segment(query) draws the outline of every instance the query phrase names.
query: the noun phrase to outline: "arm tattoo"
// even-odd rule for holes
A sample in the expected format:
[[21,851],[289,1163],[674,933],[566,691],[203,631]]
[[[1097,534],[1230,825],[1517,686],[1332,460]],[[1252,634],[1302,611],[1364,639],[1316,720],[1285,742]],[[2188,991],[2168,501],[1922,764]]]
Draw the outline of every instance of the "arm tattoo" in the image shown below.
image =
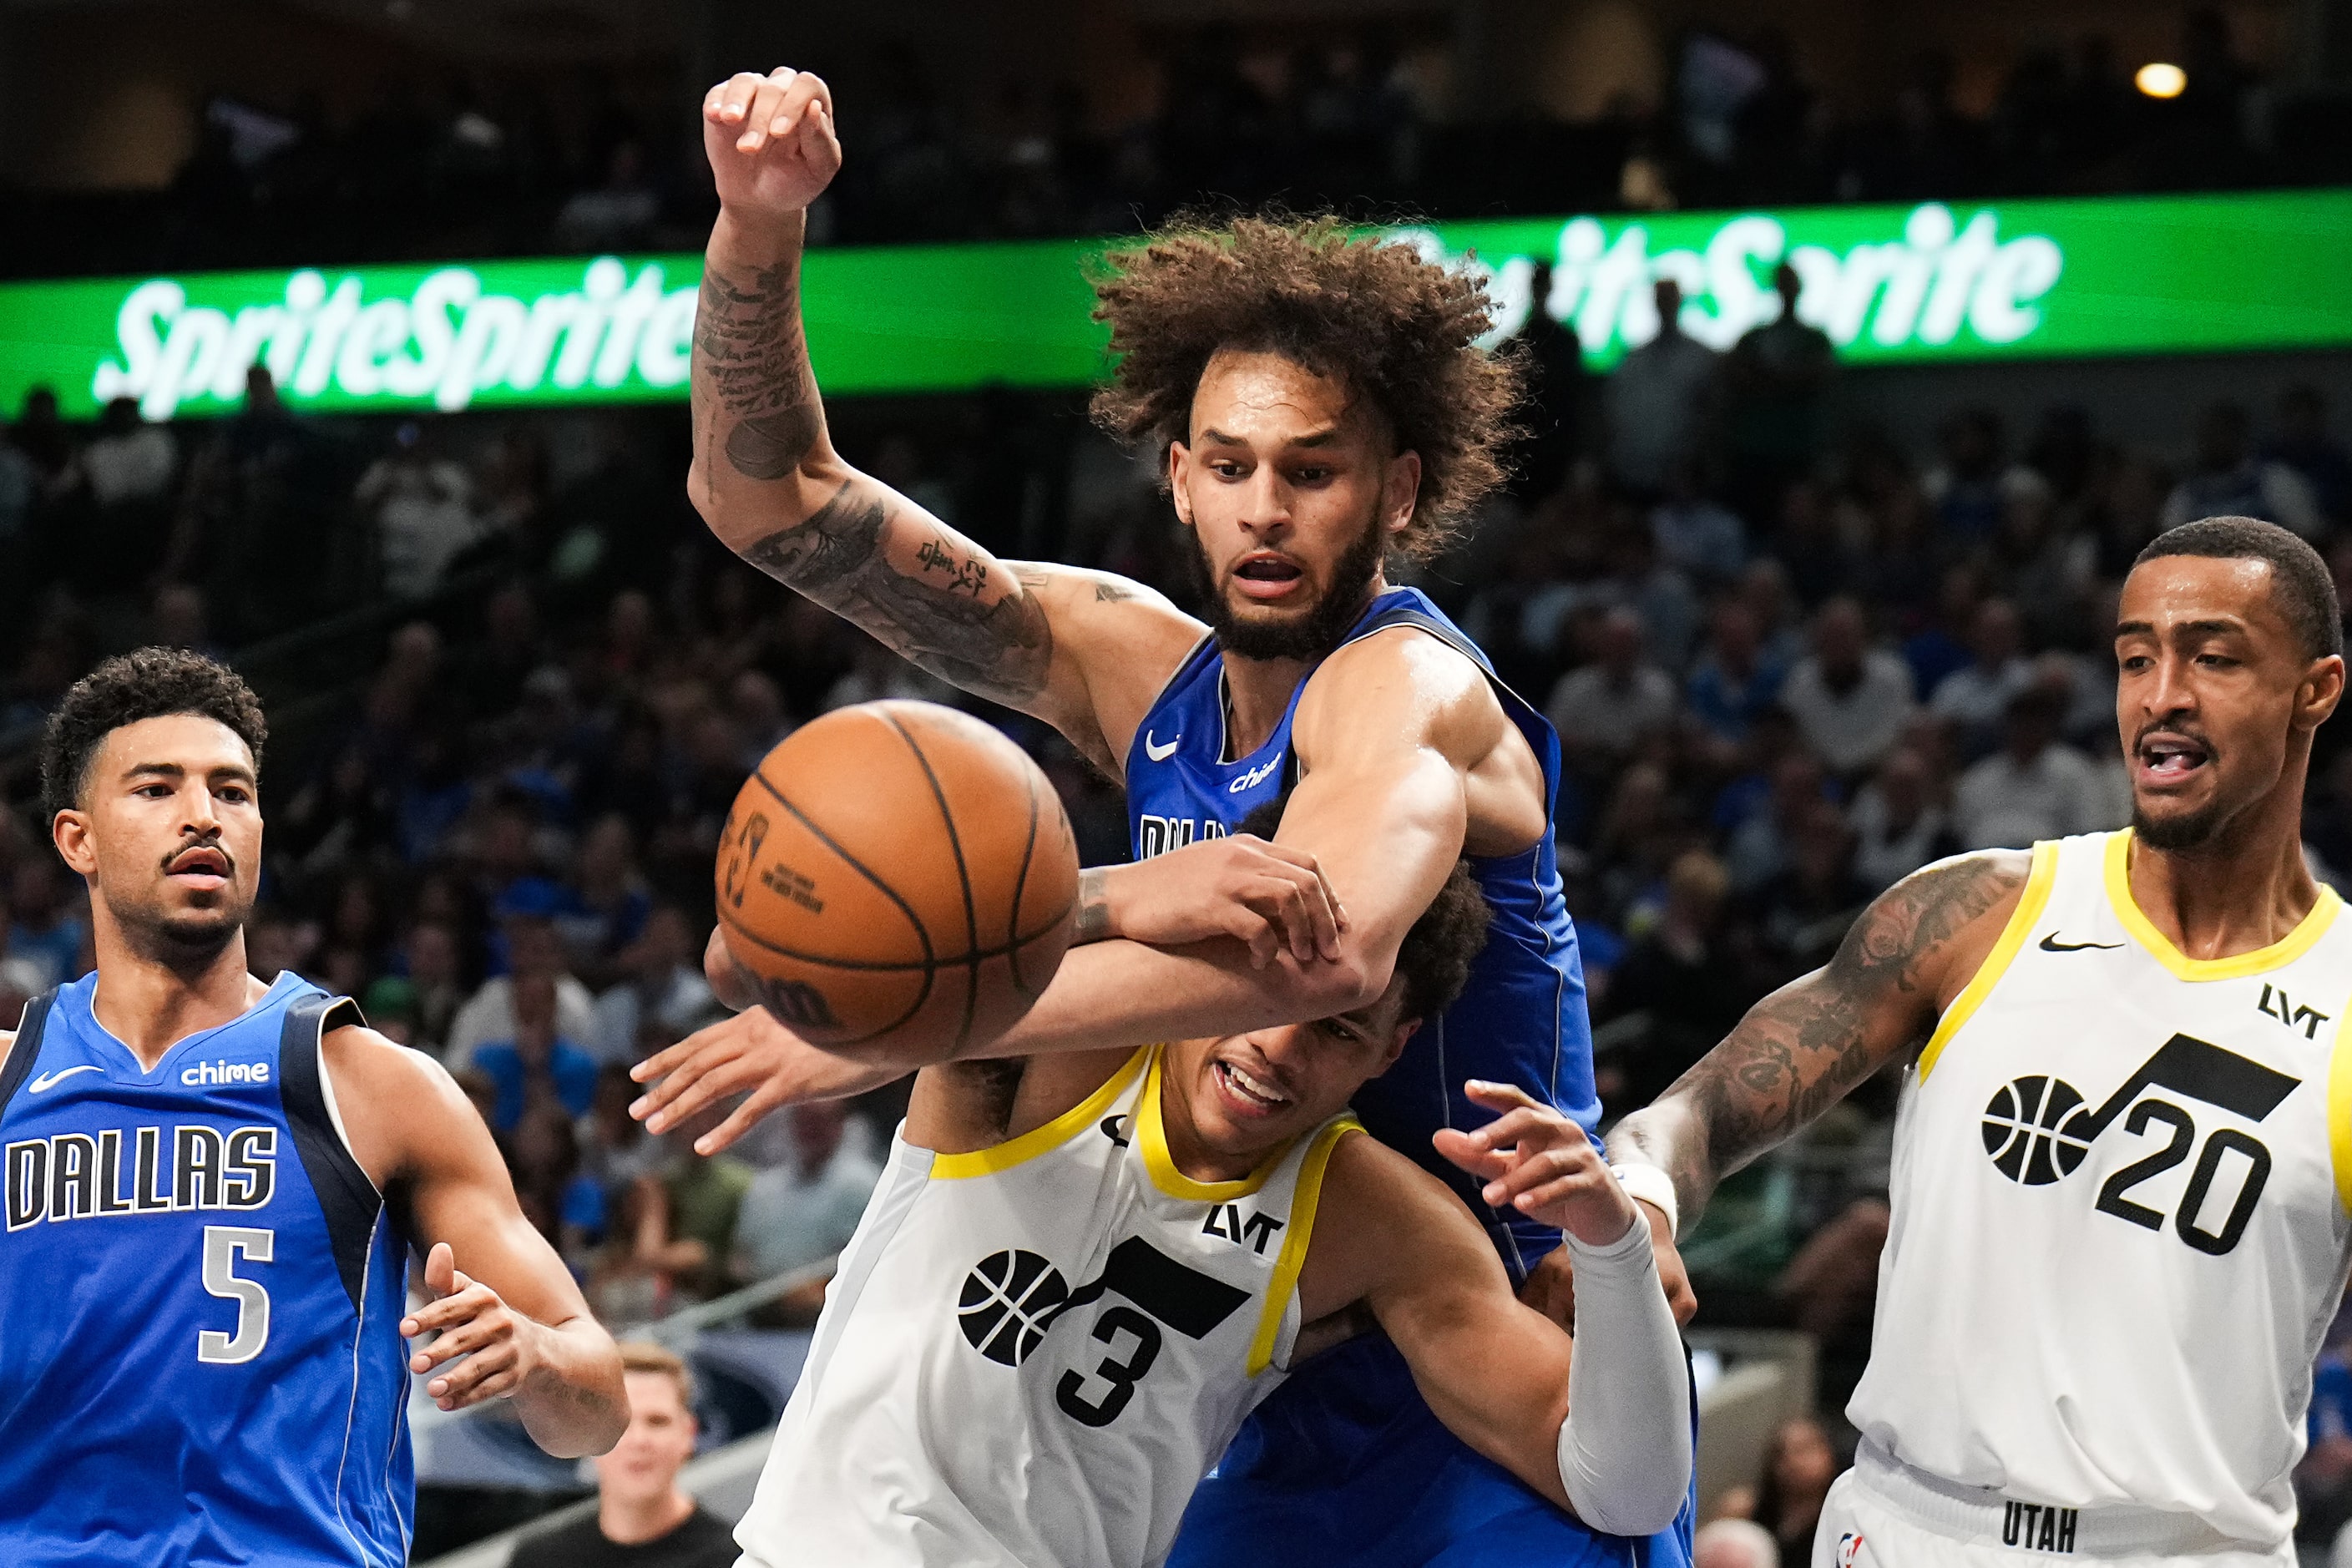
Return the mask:
[[797,258],[755,271],[748,279],[730,279],[714,268],[705,269],[695,329],[695,387],[698,436],[721,446],[730,467],[751,479],[773,480],[788,476],[813,447],[821,431],[821,414],[799,313]]
[[1111,936],[1109,908],[1105,890],[1105,873],[1102,868],[1089,868],[1081,870],[1078,880],[1078,902],[1074,937],[1074,943],[1081,944],[1105,940]]
[[1828,965],[1758,1002],[1727,1038],[1683,1075],[1654,1106],[1629,1115],[1612,1139],[1663,1165],[1675,1179],[1686,1224],[1696,1217],[1718,1180],[1812,1121],[1874,1071],[1895,1048],[1916,1041],[1873,1037],[1873,1016],[1906,998],[1922,1021],[1935,1006],[1934,975],[1926,963],[1952,935],[2000,901],[2023,881],[2021,859],[1990,855],[1969,857],[1916,874],[1883,894],[1859,917]]
[[1052,634],[1041,601],[1033,592],[1008,594],[985,603],[986,565],[936,531],[920,542],[913,574],[903,573],[887,558],[884,547],[890,520],[888,494],[864,479],[853,479],[803,522],[778,531],[741,550],[743,559],[864,628],[895,652],[963,689],[1012,705],[1024,703],[1044,689],[1052,656]]

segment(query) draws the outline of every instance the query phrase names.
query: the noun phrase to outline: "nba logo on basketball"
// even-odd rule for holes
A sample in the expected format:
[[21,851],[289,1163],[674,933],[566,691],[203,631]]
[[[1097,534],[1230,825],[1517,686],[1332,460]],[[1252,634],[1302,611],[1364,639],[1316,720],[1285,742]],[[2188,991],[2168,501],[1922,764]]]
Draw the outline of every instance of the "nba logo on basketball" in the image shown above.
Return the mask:
[[1864,1543],[1864,1537],[1861,1532],[1848,1531],[1841,1536],[1836,1551],[1836,1568],[1853,1568]]

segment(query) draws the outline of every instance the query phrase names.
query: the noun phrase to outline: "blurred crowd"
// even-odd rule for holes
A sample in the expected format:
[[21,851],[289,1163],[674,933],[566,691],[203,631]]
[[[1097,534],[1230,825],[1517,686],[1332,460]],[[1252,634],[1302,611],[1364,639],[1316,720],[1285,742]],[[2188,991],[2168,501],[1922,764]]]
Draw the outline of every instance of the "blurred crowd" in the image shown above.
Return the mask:
[[[2328,183],[2352,177],[2347,105],[2334,97],[2284,91],[2233,38],[2220,10],[2188,11],[2174,52],[2187,86],[2168,100],[2138,91],[2130,61],[2104,36],[2020,47],[1989,106],[1962,107],[1954,59],[1934,49],[1887,66],[1874,104],[1842,107],[1816,87],[1785,32],[1694,32],[1671,41],[1655,102],[1624,92],[1575,121],[1525,110],[1465,112],[1454,46],[1375,27],[1279,47],[1217,27],[1156,38],[1142,62],[1150,85],[1109,110],[1068,79],[984,80],[943,70],[906,44],[814,65],[835,84],[851,158],[812,218],[817,242],[847,244],[1129,232],[1203,200],[1449,216],[1842,201],[1904,201]],[[715,208],[691,104],[626,89],[604,70],[500,82],[495,96],[455,68],[433,87],[396,77],[373,98],[331,111],[317,94],[266,104],[216,98],[201,110],[190,155],[168,191],[85,195],[0,192],[0,223],[12,236],[0,272],[20,276],[248,265],[312,265],[698,247]]]
[[[61,689],[102,653],[152,640],[233,654],[271,705],[268,855],[250,950],[257,974],[289,968],[360,999],[374,1025],[447,1063],[501,1140],[525,1205],[614,1321],[632,1321],[829,1257],[855,1226],[900,1100],[794,1110],[716,1158],[633,1121],[631,1066],[720,1016],[699,973],[719,825],[757,758],[796,726],[837,705],[892,695],[963,701],[1029,745],[1060,791],[1089,863],[1125,858],[1121,796],[1043,727],[956,695],[726,554],[685,503],[686,425],[674,409],[332,420],[289,411],[259,370],[233,417],[158,426],[126,402],[79,425],[37,392],[0,440],[0,784],[22,805],[31,738]],[[2267,516],[2313,541],[2352,592],[2352,459],[2322,393],[2300,384],[2264,406],[2207,406],[2184,450],[2147,450],[2112,437],[2083,408],[1954,407],[1918,450],[1849,416],[1828,341],[1787,311],[1722,354],[1669,329],[1596,378],[1565,330],[1538,314],[1517,342],[1533,384],[1510,487],[1421,579],[1562,732],[1559,856],[1590,980],[1603,1096],[1612,1117],[1645,1103],[1771,988],[1826,960],[1870,896],[1939,855],[2120,826],[2128,817],[2106,635],[2121,576],[2157,531],[2212,512]],[[1087,430],[1076,395],[993,393],[970,398],[839,404],[831,414],[844,452],[995,551],[1119,570],[1188,598],[1185,542],[1149,468]],[[1798,1154],[1729,1183],[1692,1242],[1706,1322],[1800,1327],[1822,1343],[1824,1404],[1834,1410],[1867,1350],[1894,1092],[1882,1081],[1832,1113]],[[27,811],[0,816],[0,992],[33,994],[89,963],[85,907]],[[2352,889],[2352,753],[2341,721],[2321,731],[2305,838],[2318,875]],[[2313,1460],[2352,1510],[2352,1394]],[[787,1322],[814,1313],[813,1289],[770,1310]]]

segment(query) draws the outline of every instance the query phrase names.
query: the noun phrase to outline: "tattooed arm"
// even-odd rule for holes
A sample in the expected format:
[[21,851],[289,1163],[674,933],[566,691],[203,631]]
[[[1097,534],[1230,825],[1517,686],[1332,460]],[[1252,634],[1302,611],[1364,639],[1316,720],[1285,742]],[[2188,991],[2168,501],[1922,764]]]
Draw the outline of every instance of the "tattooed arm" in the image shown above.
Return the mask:
[[1612,1159],[1659,1165],[1672,1175],[1685,1231],[1721,1179],[1809,1123],[1874,1072],[1924,1045],[1937,1018],[1980,966],[2016,905],[2031,862],[2023,852],[2001,850],[1957,857],[1918,871],[1879,896],[1854,922],[1831,963],[1758,1002],[1726,1039],[1695,1065],[1653,1104],[1624,1118],[1609,1138]]
[[799,279],[805,210],[841,165],[828,89],[810,74],[779,71],[765,78],[742,74],[712,89],[704,101],[706,145],[722,206],[708,248],[691,361],[694,449],[688,494],[715,533],[744,560],[857,625],[898,654],[957,686],[1051,722],[1097,765],[1117,775],[1135,724],[1203,629],[1154,592],[1108,574],[998,560],[897,491],[848,466],[832,447],[803,329]]

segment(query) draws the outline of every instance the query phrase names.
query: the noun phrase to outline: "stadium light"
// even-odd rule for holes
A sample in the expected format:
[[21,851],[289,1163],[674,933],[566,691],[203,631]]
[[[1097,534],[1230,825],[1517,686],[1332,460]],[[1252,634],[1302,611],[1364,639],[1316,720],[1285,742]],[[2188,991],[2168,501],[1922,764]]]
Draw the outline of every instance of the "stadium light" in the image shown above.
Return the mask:
[[2179,66],[2164,62],[2151,62],[2142,66],[2135,74],[2134,82],[2138,91],[2150,98],[2168,100],[2179,96],[2186,88],[2186,72]]

